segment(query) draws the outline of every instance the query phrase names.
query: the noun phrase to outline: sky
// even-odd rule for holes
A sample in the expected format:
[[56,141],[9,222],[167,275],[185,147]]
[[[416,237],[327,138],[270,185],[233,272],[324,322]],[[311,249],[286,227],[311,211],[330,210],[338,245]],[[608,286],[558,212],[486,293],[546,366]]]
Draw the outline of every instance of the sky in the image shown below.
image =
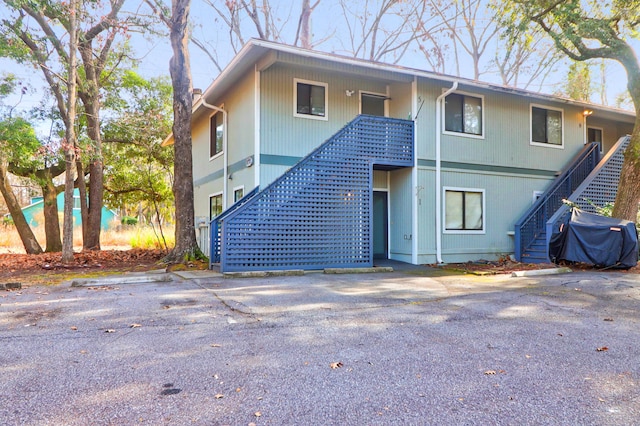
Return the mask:
[[[311,22],[314,41],[329,39],[318,46],[319,50],[348,54],[348,40],[344,15],[336,0],[321,0],[320,5],[313,13]],[[233,58],[234,53],[229,41],[228,31],[210,6],[206,5],[203,0],[193,0],[191,15],[193,23],[192,30],[194,36],[210,45],[220,60],[221,64],[225,65]],[[131,32],[131,42],[137,61],[137,71],[146,77],[169,76],[169,60],[172,55],[168,36],[144,37],[138,33]],[[0,59],[0,70],[14,72],[34,87],[35,93],[19,100],[19,108],[27,110],[40,104],[40,94],[44,89],[41,71],[27,66],[18,66],[5,59]],[[219,73],[215,66],[199,48],[191,44],[190,51],[193,86],[205,90]],[[271,4],[282,19],[278,24],[284,26],[284,38],[291,41],[297,24],[297,10],[291,8],[291,0],[271,0]],[[609,86],[607,97],[610,105],[613,105],[616,95],[625,90],[626,76],[622,67],[610,61],[606,69],[606,75]],[[409,51],[399,64],[414,68],[428,70],[429,67],[422,53]],[[539,90],[546,93],[553,93],[566,76],[566,72],[558,72]],[[349,0],[349,4],[355,12],[367,0]],[[144,9],[145,5],[138,0],[130,0],[129,7]],[[500,84],[498,78],[487,74],[482,77],[483,81]],[[245,29],[250,28],[248,18],[244,18]],[[250,38],[250,31],[245,31],[245,38]],[[446,72],[452,73],[453,69],[450,65]],[[351,17],[351,25],[355,22],[356,17]],[[0,19],[4,15],[0,6]],[[538,87],[529,89],[538,91]],[[19,99],[10,99],[15,103]]]
[[[336,0],[321,0],[320,5],[313,13],[311,22],[314,41],[329,38],[318,46],[318,50],[349,55],[346,34],[339,32],[335,28],[345,28],[343,13]],[[224,23],[220,22],[213,9],[201,0],[192,1],[193,36],[202,41],[206,41],[216,52],[221,64],[225,65],[233,58],[234,53],[229,43],[228,30],[223,29]],[[141,73],[146,76],[168,75],[168,62],[172,54],[169,43],[168,37],[149,40],[140,37],[133,39],[136,50],[141,59],[138,66]],[[218,71],[213,64],[199,48],[192,44],[190,46],[193,86],[205,90],[218,75]],[[626,74],[622,66],[613,61],[608,61],[605,70],[608,89],[607,94],[608,105],[613,105],[617,96],[626,90]],[[283,17],[284,37],[288,42],[293,39],[292,33],[296,28],[298,11],[289,7],[291,0],[272,0],[271,3],[279,15]],[[566,78],[566,72],[563,70],[554,74],[541,86],[530,86],[529,90],[547,93],[554,93]],[[422,53],[409,51],[402,59],[400,65],[423,70],[430,69]],[[480,78],[486,82],[502,84],[497,75],[485,74]],[[365,0],[349,0],[355,11]],[[598,85],[600,78],[596,71],[592,76],[593,83]],[[640,41],[633,41],[636,52],[640,51]],[[453,64],[450,64],[445,73],[454,74]],[[245,31],[245,38],[250,38],[250,31]],[[599,103],[599,96],[593,101]],[[471,77],[469,74],[462,77]]]

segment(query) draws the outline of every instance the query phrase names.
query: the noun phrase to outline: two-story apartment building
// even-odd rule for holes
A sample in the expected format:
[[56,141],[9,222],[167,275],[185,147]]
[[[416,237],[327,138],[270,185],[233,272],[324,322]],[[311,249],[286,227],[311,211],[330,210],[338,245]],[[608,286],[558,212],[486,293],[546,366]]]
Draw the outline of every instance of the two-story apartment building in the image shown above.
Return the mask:
[[378,256],[415,264],[491,259],[514,252],[513,224],[588,142],[598,142],[604,153],[633,128],[634,113],[537,93],[423,71],[318,52],[252,39],[221,74],[195,101],[192,125],[196,222],[201,224],[203,248],[209,251],[207,224],[214,218],[212,258],[225,270],[318,269],[330,266],[371,265]]

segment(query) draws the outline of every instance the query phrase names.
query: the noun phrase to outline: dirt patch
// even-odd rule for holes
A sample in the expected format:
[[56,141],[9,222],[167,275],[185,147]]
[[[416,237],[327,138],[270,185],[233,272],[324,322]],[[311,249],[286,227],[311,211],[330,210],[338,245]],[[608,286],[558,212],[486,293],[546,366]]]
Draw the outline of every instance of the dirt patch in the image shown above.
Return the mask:
[[86,277],[94,277],[126,272],[144,271],[167,268],[161,260],[167,254],[161,250],[151,250],[133,249],[131,250],[106,250],[75,253],[73,262],[66,264],[62,262],[61,253],[45,253],[37,255],[17,254],[0,254],[0,282],[21,282],[23,286],[38,284],[56,284],[73,278]]
[[470,262],[449,264],[439,267],[461,272],[481,275],[508,274],[518,271],[547,269],[561,267],[568,267],[574,270],[600,272],[608,272],[631,273],[640,274],[640,269],[638,266],[628,269],[602,268],[596,267],[592,265],[581,263],[561,262],[560,264],[546,263],[537,264],[516,262],[509,259],[500,259],[495,261],[487,261],[483,260]]

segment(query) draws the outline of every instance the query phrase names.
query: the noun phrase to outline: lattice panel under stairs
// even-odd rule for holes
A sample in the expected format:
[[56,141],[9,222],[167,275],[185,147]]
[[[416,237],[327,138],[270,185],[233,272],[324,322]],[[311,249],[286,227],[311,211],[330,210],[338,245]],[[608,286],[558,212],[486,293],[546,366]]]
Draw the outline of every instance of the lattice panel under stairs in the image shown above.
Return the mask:
[[630,136],[626,136],[620,140],[612,150],[612,154],[604,158],[600,166],[595,169],[593,174],[585,180],[585,185],[578,188],[575,193],[568,199],[579,205],[582,210],[595,213],[596,209],[594,206],[602,207],[609,203],[614,203],[616,195],[624,159],[624,153],[630,141]]
[[330,267],[372,266],[372,193],[373,165],[396,167],[413,167],[413,121],[361,115],[250,200],[220,221],[219,244],[220,269],[224,272],[262,270],[319,269]]

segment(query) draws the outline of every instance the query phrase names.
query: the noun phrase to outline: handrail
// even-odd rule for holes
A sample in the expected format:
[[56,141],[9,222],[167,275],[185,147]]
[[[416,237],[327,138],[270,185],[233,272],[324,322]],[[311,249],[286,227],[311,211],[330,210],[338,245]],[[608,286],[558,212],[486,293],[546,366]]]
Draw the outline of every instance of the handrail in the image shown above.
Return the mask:
[[599,146],[596,142],[585,146],[574,159],[552,183],[542,196],[536,200],[533,204],[514,225],[515,237],[515,256],[517,261],[522,261],[522,256],[526,250],[545,229],[547,220],[556,210],[562,206],[562,200],[569,197],[596,165],[599,160]]
[[[617,184],[621,172],[621,168],[625,151],[630,141],[630,136],[628,135],[620,138],[572,194],[565,198],[571,203],[578,205],[580,209],[593,213],[595,209],[594,202],[598,198],[602,207],[607,203],[611,203],[615,201],[615,197],[617,193]],[[556,224],[559,224],[570,211],[569,205],[563,203],[545,224],[546,228],[546,247],[548,247],[549,242]],[[612,174],[617,174],[618,179],[612,179]],[[588,197],[584,195],[590,193],[594,194]],[[603,187],[608,187],[606,191],[603,191]],[[602,179],[603,182],[598,181]]]

